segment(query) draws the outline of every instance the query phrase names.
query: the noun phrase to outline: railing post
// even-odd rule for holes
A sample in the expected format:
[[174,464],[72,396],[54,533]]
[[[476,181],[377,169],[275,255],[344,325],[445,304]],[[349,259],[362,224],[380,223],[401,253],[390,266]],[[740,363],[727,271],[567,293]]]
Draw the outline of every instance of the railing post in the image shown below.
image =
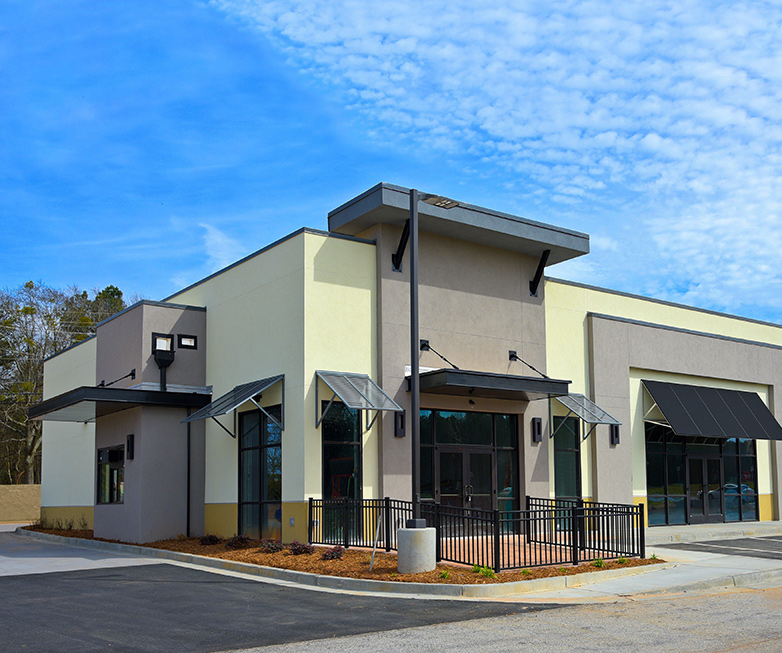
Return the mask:
[[493,512],[493,545],[494,571],[498,573],[501,571],[501,566],[500,551],[501,551],[500,538],[501,531],[500,524],[500,513],[498,509],[494,509]]
[[571,542],[572,564],[577,567],[579,561],[578,523],[577,525],[578,517],[578,508],[574,506],[571,509]]
[[385,548],[386,552],[391,552],[391,543],[392,539],[391,530],[392,523],[391,516],[390,497],[384,497],[384,526]]
[[313,525],[313,498],[309,496],[308,505],[309,503],[308,512],[308,543],[312,545]]
[[436,533],[436,562],[440,562],[442,559],[441,527],[440,502],[435,503],[434,518],[434,522]]
[[345,496],[343,506],[343,544],[344,548],[349,548],[349,525],[348,502],[348,498]]
[[640,556],[643,560],[646,556],[645,555],[645,507],[643,503],[638,505],[639,511],[639,534]]

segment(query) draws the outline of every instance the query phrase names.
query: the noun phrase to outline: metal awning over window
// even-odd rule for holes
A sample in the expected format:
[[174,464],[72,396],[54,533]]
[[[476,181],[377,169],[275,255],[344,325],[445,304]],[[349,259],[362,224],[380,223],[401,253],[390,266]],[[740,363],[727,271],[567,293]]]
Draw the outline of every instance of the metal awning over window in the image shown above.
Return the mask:
[[149,406],[185,408],[199,408],[207,404],[211,396],[206,394],[104,387],[96,387],[84,386],[46,400],[30,408],[27,416],[32,420],[40,420],[70,422],[94,422],[97,418],[131,408],[142,406]]
[[337,397],[347,408],[365,411],[375,411],[375,415],[366,428],[370,428],[381,411],[388,411],[403,412],[402,408],[394,401],[375,383],[366,374],[362,374],[322,371],[316,371],[316,378],[321,380],[329,387],[333,394],[325,410],[321,413],[318,392],[318,386],[316,382],[316,428],[320,426],[323,419]]
[[[216,418],[236,409],[247,401],[252,402],[268,419],[284,431],[284,374],[271,377],[236,386],[230,391],[188,417],[182,423],[211,418],[232,437],[236,438],[236,434],[228,429],[220,422]],[[266,409],[257,403],[256,398],[263,392],[277,383],[281,383],[283,399],[281,403],[282,407],[281,417],[279,421],[269,414]]]
[[[552,396],[566,395],[570,381],[546,378],[531,377],[453,369],[441,369],[419,373],[420,393],[427,393],[523,401],[529,401],[548,398]],[[410,383],[408,378],[408,390],[410,390]]]
[[[562,396],[558,396],[554,398],[568,410],[566,417],[572,415],[577,417],[585,423],[590,425],[589,429],[584,431],[583,439],[587,438],[597,425],[606,424],[619,426],[621,423],[584,395],[575,393]],[[553,438],[556,432],[562,427],[563,422],[549,435]]]
[[653,411],[658,410],[675,434],[682,436],[698,436],[709,437],[782,440],[782,427],[757,393],[716,388],[643,380],[643,384],[654,403],[644,414],[646,420]]

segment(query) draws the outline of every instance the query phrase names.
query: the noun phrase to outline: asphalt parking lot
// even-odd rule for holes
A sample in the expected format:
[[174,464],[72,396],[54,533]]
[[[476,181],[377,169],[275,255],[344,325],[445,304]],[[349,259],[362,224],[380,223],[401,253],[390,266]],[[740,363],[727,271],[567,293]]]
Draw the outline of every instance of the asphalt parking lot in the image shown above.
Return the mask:
[[750,537],[725,540],[701,542],[684,542],[672,544],[659,545],[659,548],[666,548],[695,550],[703,552],[778,560],[782,560],[782,536],[767,536],[763,537]]
[[328,593],[269,584],[164,563],[134,566],[0,577],[2,604],[0,651],[131,651],[136,652],[179,651],[209,651],[264,646],[468,620],[547,610],[547,605],[526,606],[521,604],[406,599]]

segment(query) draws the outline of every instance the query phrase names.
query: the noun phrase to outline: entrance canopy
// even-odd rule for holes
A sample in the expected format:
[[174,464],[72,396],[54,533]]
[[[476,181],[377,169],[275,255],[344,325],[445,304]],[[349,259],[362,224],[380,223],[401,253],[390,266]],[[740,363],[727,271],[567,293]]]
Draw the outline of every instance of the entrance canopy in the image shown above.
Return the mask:
[[[583,439],[587,438],[597,425],[605,424],[619,426],[621,423],[596,404],[582,394],[569,394],[569,395],[554,397],[558,402],[568,410],[567,416],[573,415],[579,418],[586,424],[590,425],[589,429],[584,431]],[[554,437],[555,433],[562,427],[562,423],[558,428],[550,433],[550,437]]]
[[[230,435],[235,438],[237,436],[215,418],[234,410],[249,400],[275,424],[284,431],[284,374],[271,377],[243,384],[235,387],[227,393],[202,408],[185,419],[182,423],[191,422],[204,419],[211,418]],[[263,392],[277,383],[281,383],[283,396],[282,407],[282,418],[278,421],[256,402],[256,398]]]
[[27,416],[32,420],[43,420],[69,422],[94,422],[96,418],[131,408],[141,406],[200,408],[209,402],[211,396],[206,394],[103,387],[94,387],[84,386],[46,400],[30,408]]
[[782,440],[782,428],[757,393],[644,380],[643,384],[655,403],[646,413],[645,418],[657,407],[675,434],[682,436],[700,436],[709,437]]
[[381,411],[403,412],[402,408],[373,381],[365,374],[322,371],[316,371],[316,377],[324,382],[332,391],[333,395],[326,408],[321,415],[316,382],[316,428],[318,427],[332,405],[333,401],[337,398],[348,408],[357,410],[376,411],[375,416],[366,428],[369,429]]
[[[524,401],[543,399],[555,396],[567,395],[570,381],[553,379],[451,369],[441,369],[420,373],[420,392],[427,393]],[[411,383],[408,378],[408,391]]]

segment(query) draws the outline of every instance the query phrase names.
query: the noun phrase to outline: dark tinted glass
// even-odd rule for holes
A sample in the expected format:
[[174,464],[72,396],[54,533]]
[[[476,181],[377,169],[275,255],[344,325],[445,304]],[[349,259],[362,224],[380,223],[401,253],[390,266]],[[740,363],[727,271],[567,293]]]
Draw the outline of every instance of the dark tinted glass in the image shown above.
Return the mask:
[[[359,415],[357,410],[349,409],[343,404],[334,402],[330,407],[321,425],[323,441],[350,442],[359,442]],[[325,410],[329,402],[323,402],[322,410]]]
[[667,455],[668,479],[667,493],[682,495],[685,493],[685,483],[684,457],[676,455]]
[[727,438],[723,443],[723,454],[728,455],[737,455],[737,438]]
[[259,471],[260,473],[260,453],[259,449],[250,449],[252,450],[242,451],[240,455],[241,491],[240,501],[256,501],[260,500],[259,492],[260,488]]
[[723,464],[724,484],[726,495],[731,492],[738,493],[739,479],[738,458],[734,456],[725,456],[723,459]]
[[575,417],[565,418],[555,417],[553,421],[556,432],[554,438],[555,448],[560,449],[578,449],[578,423]]
[[435,425],[437,441],[441,443],[452,444],[474,444],[491,446],[493,442],[492,435],[492,415],[487,413],[476,413],[441,411],[436,411]]
[[517,484],[517,455],[515,451],[497,451],[497,486],[499,498],[506,497],[518,497]]
[[463,486],[462,453],[454,452],[442,452],[439,457],[440,459],[440,495],[462,496]]
[[739,453],[742,455],[755,455],[755,441],[750,439],[739,439]]
[[669,524],[686,524],[686,516],[685,512],[686,506],[686,497],[668,497]]
[[742,510],[742,520],[749,521],[758,519],[758,498],[754,495],[747,495],[743,495],[741,500]]
[[240,445],[242,448],[255,447],[259,446],[259,437],[260,413],[257,411],[242,413],[240,418],[241,432],[241,438]]
[[666,449],[669,453],[672,452],[679,453],[684,451],[685,438],[681,436],[674,435],[671,429],[665,428],[666,436]]
[[281,503],[266,503],[261,505],[261,538],[268,539],[281,540]]
[[648,517],[650,526],[657,525],[662,525],[666,523],[665,498],[661,497],[649,496],[647,500],[648,506]]
[[664,479],[664,473],[665,457],[663,454],[647,453],[646,461],[647,483],[647,494],[665,494]]
[[337,498],[359,498],[359,447],[351,444],[337,444],[325,443],[323,447],[324,465],[324,498],[330,499]]
[[557,497],[565,498],[570,497],[580,497],[580,489],[578,486],[578,455],[576,452],[555,450],[555,492]]
[[423,444],[433,444],[434,440],[433,435],[433,424],[434,420],[432,410],[420,410],[420,442]]
[[281,447],[267,447],[261,452],[265,459],[264,472],[265,470],[265,481],[263,484],[265,487],[265,493],[264,500],[280,501],[281,497]]
[[517,444],[517,420],[515,415],[495,415],[495,423],[497,447],[502,447],[515,448]]
[[420,456],[421,472],[421,497],[427,499],[434,499],[434,467],[433,459],[434,449],[431,447],[422,447]]
[[745,457],[740,457],[740,464],[741,492],[743,494],[757,492],[755,458]]
[[260,508],[259,504],[249,504],[240,506],[242,528],[243,534],[253,539],[260,539]]
[[[264,416],[264,420],[267,424],[267,426],[264,440],[266,445],[276,445],[281,443],[281,430],[275,423]],[[271,416],[279,422],[281,421],[281,410],[280,406],[276,406],[265,409]]]

